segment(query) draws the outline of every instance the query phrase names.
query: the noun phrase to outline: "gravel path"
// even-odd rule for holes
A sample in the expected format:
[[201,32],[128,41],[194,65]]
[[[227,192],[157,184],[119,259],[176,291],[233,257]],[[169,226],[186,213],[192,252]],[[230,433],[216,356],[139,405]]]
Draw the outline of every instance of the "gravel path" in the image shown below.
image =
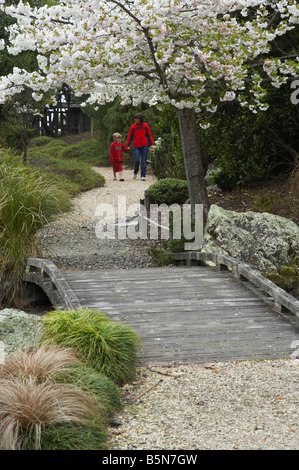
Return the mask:
[[104,216],[106,221],[117,222],[119,207],[126,211],[126,219],[132,219],[136,213],[136,206],[144,196],[144,192],[156,179],[149,173],[144,182],[139,178],[133,180],[131,170],[124,170],[124,181],[113,181],[112,169],[105,167],[93,168],[106,178],[106,186],[85,192],[74,198],[70,213],[64,214],[44,228],[38,234],[39,256],[53,261],[61,270],[78,269],[124,269],[153,266],[153,262],[147,251],[152,244],[150,240],[134,239],[99,239],[96,235],[96,226],[100,219],[99,215],[101,209],[105,208],[109,211]]
[[[299,360],[289,357],[284,360],[248,361],[186,365],[177,363],[166,367],[143,367],[139,369],[136,381],[123,387],[125,409],[117,416],[109,429],[110,449],[127,450],[254,450],[297,450],[299,429]],[[152,262],[147,252],[150,242],[142,240],[99,240],[95,235],[98,204],[107,203],[116,210],[118,202],[117,195],[126,196],[128,208],[142,198],[145,190],[155,179],[149,175],[145,182],[132,179],[132,171],[124,171],[125,182],[113,181],[111,168],[96,168],[106,179],[106,187],[86,192],[74,199],[72,211],[42,230],[38,238],[42,249],[40,255],[48,257],[62,269],[125,269],[152,266]],[[128,212],[128,217],[134,216],[134,207]]]

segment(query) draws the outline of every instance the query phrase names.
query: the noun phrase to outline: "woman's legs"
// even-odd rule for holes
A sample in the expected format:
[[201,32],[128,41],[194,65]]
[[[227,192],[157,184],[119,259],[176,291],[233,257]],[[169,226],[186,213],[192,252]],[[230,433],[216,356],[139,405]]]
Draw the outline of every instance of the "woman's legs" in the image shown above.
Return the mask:
[[137,147],[134,147],[133,151],[134,159],[134,176],[135,178],[137,174],[139,169],[139,164],[141,152],[140,153],[141,148]]
[[140,157],[141,159],[141,177],[145,179],[146,174],[147,158],[149,148],[147,147],[134,147],[134,152],[133,150],[134,156],[134,176],[136,177],[137,174],[139,169]]
[[142,147],[142,151],[141,172],[141,178],[145,178],[146,174],[147,161],[147,157],[149,149],[148,147]]

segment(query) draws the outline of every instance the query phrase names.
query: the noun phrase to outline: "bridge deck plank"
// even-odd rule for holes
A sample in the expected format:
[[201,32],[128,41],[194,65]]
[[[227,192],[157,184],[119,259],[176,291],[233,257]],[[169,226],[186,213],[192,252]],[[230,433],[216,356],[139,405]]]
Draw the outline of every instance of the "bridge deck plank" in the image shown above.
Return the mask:
[[287,320],[274,309],[270,298],[249,283],[235,279],[229,272],[218,271],[209,267],[169,267],[125,270],[64,272],[64,276],[84,308],[98,308],[110,317],[132,327],[139,335],[143,343],[142,363],[151,364],[162,364],[172,362],[194,363],[200,362],[279,358],[289,358],[294,350],[291,346],[292,342],[299,339],[299,331]]

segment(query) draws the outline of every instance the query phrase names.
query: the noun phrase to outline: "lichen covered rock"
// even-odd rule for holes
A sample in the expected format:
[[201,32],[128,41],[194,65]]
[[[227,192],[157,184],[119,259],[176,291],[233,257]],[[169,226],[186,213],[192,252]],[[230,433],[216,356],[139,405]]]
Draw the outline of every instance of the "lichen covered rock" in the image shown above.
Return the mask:
[[208,252],[225,254],[237,258],[258,270],[265,273],[270,272],[277,272],[278,267],[291,265],[295,257],[299,255],[299,227],[295,223],[288,219],[268,213],[259,213],[250,211],[241,213],[233,211],[226,210],[216,205],[212,205],[210,209],[207,223],[204,234],[202,251]]
[[28,314],[20,310],[8,309],[0,310],[0,349],[3,356],[3,350],[5,355],[13,353],[19,350],[27,350],[35,346],[39,342],[42,325],[39,316],[32,314]]

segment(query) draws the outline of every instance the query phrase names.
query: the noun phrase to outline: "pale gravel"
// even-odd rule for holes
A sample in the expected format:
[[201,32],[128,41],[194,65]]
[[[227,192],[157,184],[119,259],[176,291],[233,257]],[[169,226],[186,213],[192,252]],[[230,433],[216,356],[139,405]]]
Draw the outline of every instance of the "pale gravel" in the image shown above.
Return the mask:
[[[196,364],[174,364],[163,367],[140,367],[136,381],[122,387],[124,408],[113,420],[109,429],[109,450],[116,450],[271,450],[298,450],[299,424],[299,359],[292,357],[281,360],[248,361]],[[148,245],[125,240],[120,243],[108,241],[98,241],[94,235],[97,208],[99,203],[108,203],[117,209],[117,195],[126,196],[127,207],[138,202],[144,195],[144,191],[156,179],[148,174],[146,181],[132,180],[132,170],[124,170],[125,182],[113,181],[111,168],[96,168],[106,179],[105,187],[83,193],[74,199],[71,213],[64,215],[40,232],[39,237],[44,255],[51,253],[53,260],[64,262],[67,268],[127,269],[137,266],[150,266],[151,262],[147,254]]]
[[110,427],[109,440],[111,450],[255,450],[298,450],[299,425],[298,414],[299,364],[295,359],[281,360],[249,361],[184,365],[173,365],[165,367],[140,368],[139,377],[135,384],[128,384],[124,389],[125,408],[115,419],[114,426]]

